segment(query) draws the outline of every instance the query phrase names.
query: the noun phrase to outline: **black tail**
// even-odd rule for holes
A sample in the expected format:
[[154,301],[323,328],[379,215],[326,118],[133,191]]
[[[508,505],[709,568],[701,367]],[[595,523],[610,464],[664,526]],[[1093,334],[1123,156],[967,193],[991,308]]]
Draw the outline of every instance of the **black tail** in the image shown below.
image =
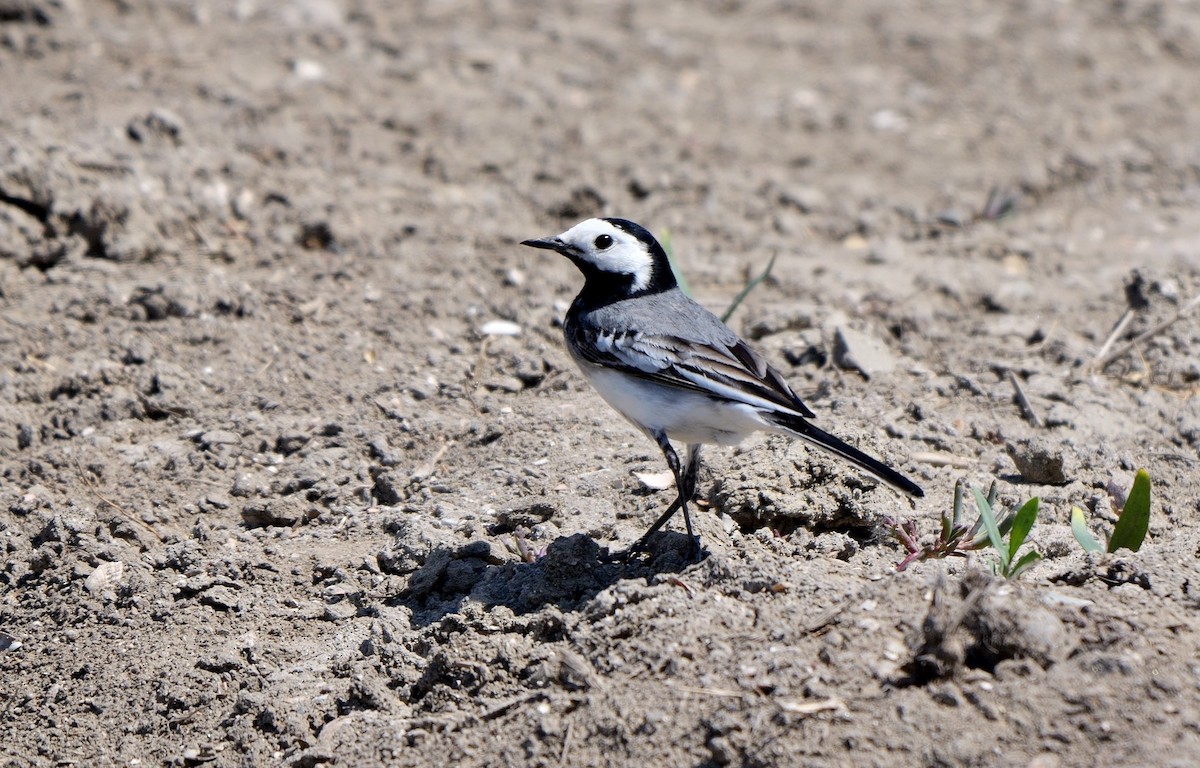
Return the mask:
[[783,414],[773,414],[771,419],[782,428],[811,444],[848,461],[897,490],[915,497],[924,497],[924,491],[908,478],[876,459],[851,446],[840,439],[814,426],[804,419]]

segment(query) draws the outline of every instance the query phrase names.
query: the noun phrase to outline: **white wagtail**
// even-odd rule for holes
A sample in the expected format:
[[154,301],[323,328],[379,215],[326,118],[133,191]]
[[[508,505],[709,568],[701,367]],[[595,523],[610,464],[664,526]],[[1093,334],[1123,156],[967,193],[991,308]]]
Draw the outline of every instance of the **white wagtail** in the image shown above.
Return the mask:
[[[644,227],[620,218],[593,218],[580,223],[557,236],[523,241],[523,245],[556,251],[570,259],[583,274],[586,282],[564,317],[566,347],[588,381],[611,406],[658,443],[676,480],[677,498],[627,553],[633,556],[678,510],[682,510],[693,554],[699,555],[699,539],[694,536],[687,505],[694,494],[702,444],[734,445],[759,429],[798,438],[849,461],[897,490],[920,498],[923,489],[898,472],[808,422],[816,415],[805,406],[781,375],[720,320],[678,288],[665,250]],[[683,468],[670,440],[687,444],[687,465]]]

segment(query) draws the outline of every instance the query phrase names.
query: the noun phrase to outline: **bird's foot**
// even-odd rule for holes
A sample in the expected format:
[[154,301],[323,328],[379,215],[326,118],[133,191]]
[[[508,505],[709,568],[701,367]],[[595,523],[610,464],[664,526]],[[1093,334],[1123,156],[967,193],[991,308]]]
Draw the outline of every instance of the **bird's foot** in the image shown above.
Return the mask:
[[[653,559],[655,554],[649,546],[649,537],[643,537],[633,545],[623,550],[602,553],[598,559],[604,563],[619,563],[628,565],[644,554]],[[694,564],[703,560],[706,555],[699,536],[691,536],[688,541],[685,557],[688,564]]]
[[650,551],[644,538],[626,549],[613,552],[608,550],[599,556],[600,563],[614,563],[629,564],[640,554],[645,553],[649,555]]

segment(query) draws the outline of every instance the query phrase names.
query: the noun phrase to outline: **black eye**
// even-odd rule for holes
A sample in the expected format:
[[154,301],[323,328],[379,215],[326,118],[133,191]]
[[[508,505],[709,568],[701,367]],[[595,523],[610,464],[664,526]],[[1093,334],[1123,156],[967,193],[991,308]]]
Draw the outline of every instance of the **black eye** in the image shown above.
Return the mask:
[[613,239],[610,235],[602,234],[595,238],[594,243],[593,243],[596,248],[602,250],[609,248],[615,243]]

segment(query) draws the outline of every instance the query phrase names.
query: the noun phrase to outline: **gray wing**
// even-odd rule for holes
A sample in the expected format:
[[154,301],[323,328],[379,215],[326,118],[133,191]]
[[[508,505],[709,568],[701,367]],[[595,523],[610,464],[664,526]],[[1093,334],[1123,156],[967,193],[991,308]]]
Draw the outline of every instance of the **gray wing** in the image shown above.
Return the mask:
[[[690,300],[670,302],[675,306],[654,307],[653,319],[645,317],[647,329],[615,331],[615,317],[605,317],[598,312],[583,323],[572,323],[566,330],[574,336],[576,350],[584,360],[665,385],[698,392],[716,399],[742,403],[770,410],[783,410],[807,417],[815,416],[797,396],[779,373],[714,316]],[[672,333],[663,326],[661,310],[674,311],[671,321]],[[627,313],[620,318],[634,327],[639,327],[638,318]]]

